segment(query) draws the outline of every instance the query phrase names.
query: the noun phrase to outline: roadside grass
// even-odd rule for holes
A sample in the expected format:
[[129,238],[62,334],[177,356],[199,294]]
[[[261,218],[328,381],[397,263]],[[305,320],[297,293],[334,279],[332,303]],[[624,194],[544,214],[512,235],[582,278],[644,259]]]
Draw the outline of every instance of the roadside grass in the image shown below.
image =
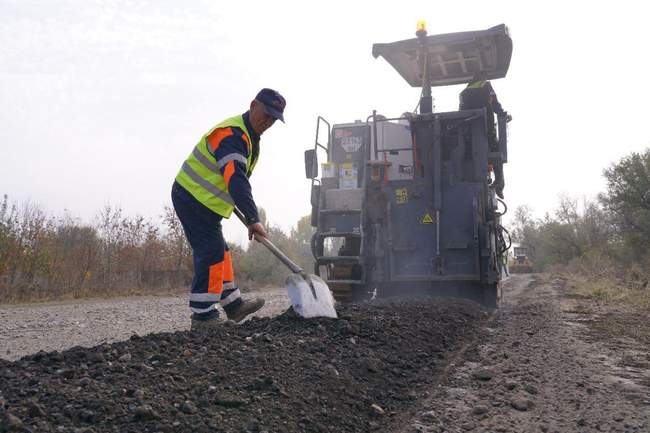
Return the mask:
[[589,298],[600,303],[609,304],[616,304],[629,306],[639,310],[646,311],[650,311],[650,287],[646,284],[640,282],[630,281],[623,278],[599,276],[587,275],[569,272],[564,272],[560,274],[568,280],[568,288],[581,297]]
[[650,312],[650,264],[639,263],[627,265],[620,264],[602,255],[589,255],[573,261],[565,265],[554,268],[551,273],[553,276],[567,279],[567,296],[588,298],[601,304],[627,306],[643,312]]
[[[181,296],[186,295],[189,291],[189,285],[181,287],[167,288],[162,289],[147,287],[143,288],[133,287],[118,287],[110,289],[87,287],[72,289],[46,290],[36,287],[23,286],[10,288],[0,286],[0,306],[7,305],[15,305],[35,303],[56,302],[67,302],[76,300],[95,299],[106,299],[126,297],[157,296]],[[237,284],[247,293],[251,293],[277,286],[248,281]]]
[[184,288],[157,290],[149,288],[115,288],[110,290],[102,289],[85,288],[74,290],[50,292],[20,288],[22,289],[6,290],[0,291],[0,305],[14,305],[34,303],[53,302],[62,302],[86,299],[107,299],[120,297],[139,296],[170,296],[183,294],[188,290]]
[[[557,269],[550,275],[551,279],[561,279],[565,282],[564,296],[576,301],[569,312],[587,314],[590,318],[586,323],[593,332],[592,336],[598,340],[626,337],[631,338],[645,345],[650,344],[650,323],[647,318],[650,314],[650,288],[648,270],[632,266],[625,268],[621,267],[615,268],[604,266],[599,269],[585,272],[585,268],[567,266],[562,269]],[[623,365],[633,365],[626,361]]]

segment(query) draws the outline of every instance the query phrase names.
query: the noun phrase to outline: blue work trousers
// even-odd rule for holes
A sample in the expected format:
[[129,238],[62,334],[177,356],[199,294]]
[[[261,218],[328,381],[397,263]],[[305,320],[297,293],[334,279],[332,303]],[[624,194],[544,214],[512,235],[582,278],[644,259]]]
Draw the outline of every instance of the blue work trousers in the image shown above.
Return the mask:
[[197,200],[178,183],[174,182],[171,195],[174,208],[183,228],[193,253],[194,275],[192,282],[189,300],[189,305],[195,319],[208,319],[218,316],[217,303],[221,304],[227,314],[238,309],[242,302],[240,290],[235,285],[231,254],[223,238],[221,224],[222,217],[209,209]]

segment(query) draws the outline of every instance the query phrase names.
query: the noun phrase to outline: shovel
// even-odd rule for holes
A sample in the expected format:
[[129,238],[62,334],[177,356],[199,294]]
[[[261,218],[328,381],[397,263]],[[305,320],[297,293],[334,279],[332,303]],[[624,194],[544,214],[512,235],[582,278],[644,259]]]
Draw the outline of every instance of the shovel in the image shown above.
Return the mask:
[[[291,270],[292,274],[287,277],[286,284],[288,294],[295,312],[305,318],[321,317],[338,318],[334,306],[334,300],[330,290],[326,283],[318,276],[311,274],[307,275],[302,268],[292,261],[279,249],[269,240],[256,234],[255,239],[262,244],[269,250],[285,265]],[[234,212],[242,223],[247,226],[245,218],[241,211],[235,207]]]

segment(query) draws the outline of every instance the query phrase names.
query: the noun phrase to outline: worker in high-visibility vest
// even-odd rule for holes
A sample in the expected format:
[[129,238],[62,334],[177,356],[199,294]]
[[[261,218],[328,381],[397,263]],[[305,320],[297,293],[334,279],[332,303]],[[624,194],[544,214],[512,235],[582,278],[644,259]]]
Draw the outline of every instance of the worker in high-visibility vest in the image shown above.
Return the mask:
[[258,235],[266,238],[267,234],[259,218],[257,207],[253,199],[249,179],[258,160],[260,137],[278,119],[284,122],[283,113],[287,101],[276,91],[266,88],[260,91],[250,105],[249,111],[222,121],[207,132],[200,140],[181,167],[172,188],[172,202],[193,252],[194,272],[189,302],[192,313],[192,329],[208,329],[218,325],[219,312],[216,307],[217,302],[221,305],[229,320],[239,322],[263,307],[264,299],[244,300],[235,282],[231,254],[222,234],[221,221],[231,215],[235,205],[244,214],[248,227],[249,240]]
[[[490,146],[490,151],[498,151],[498,145],[495,124],[494,113],[506,116],[507,121],[511,121],[511,117],[506,113],[499,102],[490,81],[483,79],[483,74],[477,74],[464,90],[460,93],[460,110],[476,109],[485,108],[486,114],[488,142]],[[495,177],[495,192],[501,198],[503,198],[503,191],[505,184],[503,173],[503,163],[495,163],[493,166]]]

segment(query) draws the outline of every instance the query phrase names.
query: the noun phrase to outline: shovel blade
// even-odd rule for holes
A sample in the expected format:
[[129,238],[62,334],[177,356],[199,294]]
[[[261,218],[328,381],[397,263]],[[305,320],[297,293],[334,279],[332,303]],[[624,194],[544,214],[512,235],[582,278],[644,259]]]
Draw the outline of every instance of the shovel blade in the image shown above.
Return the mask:
[[[327,285],[322,279],[315,275],[307,275],[308,281],[298,274],[292,274],[287,278],[286,283],[288,294],[295,312],[305,318],[322,317],[337,318],[333,297]],[[313,285],[314,292],[310,286],[310,283]]]

